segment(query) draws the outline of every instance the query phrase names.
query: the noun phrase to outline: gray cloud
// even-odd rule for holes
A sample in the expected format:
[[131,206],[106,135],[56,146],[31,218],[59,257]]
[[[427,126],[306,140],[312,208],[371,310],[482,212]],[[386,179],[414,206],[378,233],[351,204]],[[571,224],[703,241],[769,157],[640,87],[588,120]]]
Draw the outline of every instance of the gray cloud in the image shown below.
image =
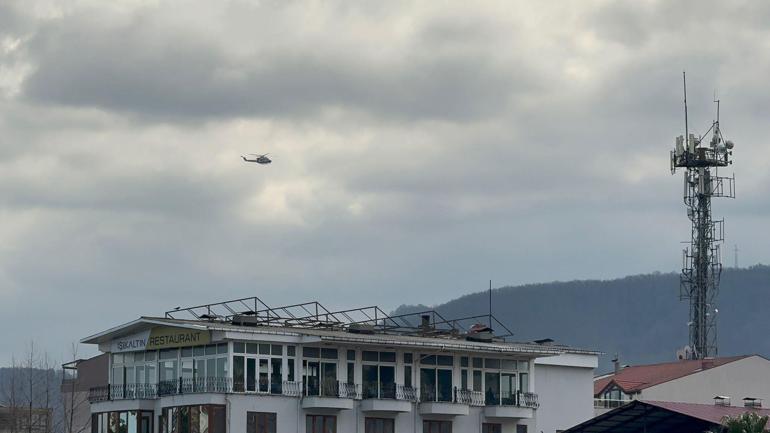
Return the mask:
[[[689,226],[681,202],[681,177],[668,175],[667,151],[683,129],[680,72],[687,68],[692,128],[703,132],[712,118],[712,91],[717,88],[723,101],[723,128],[735,139],[739,200],[715,202],[715,213],[727,216],[728,243],[739,243],[745,263],[767,261],[766,201],[769,152],[765,148],[769,58],[765,52],[767,6],[753,3],[715,3],[707,15],[697,6],[660,2],[648,5],[605,2],[566,5],[494,3],[451,7],[373,2],[307,4],[300,2],[180,2],[161,5],[125,4],[86,6],[73,1],[54,8],[42,1],[30,8],[3,4],[2,27],[17,44],[0,62],[0,91],[0,114],[0,327],[11,327],[37,313],[41,325],[9,342],[0,354],[0,364],[33,337],[61,356],[72,340],[144,314],[162,314],[165,308],[257,294],[275,304],[317,299],[336,307],[378,303],[389,309],[401,303],[433,303],[484,287],[490,277],[499,285],[676,269]],[[270,151],[276,162],[267,168],[242,164],[239,153]]]

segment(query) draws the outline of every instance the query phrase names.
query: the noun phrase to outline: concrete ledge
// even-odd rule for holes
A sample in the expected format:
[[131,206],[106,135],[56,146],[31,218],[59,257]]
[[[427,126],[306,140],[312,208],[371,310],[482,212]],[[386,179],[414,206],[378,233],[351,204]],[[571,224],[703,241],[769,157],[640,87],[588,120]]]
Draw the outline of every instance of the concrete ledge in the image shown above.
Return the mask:
[[528,419],[534,417],[534,411],[532,408],[528,408],[511,406],[485,406],[484,411],[485,417],[492,418],[521,419]]
[[302,402],[302,409],[319,409],[342,410],[350,410],[354,408],[354,400],[346,398],[324,397],[311,396],[303,398]]
[[439,415],[456,416],[460,415],[463,416],[469,414],[469,406],[465,404],[442,402],[424,402],[420,404],[420,414],[425,415]]
[[411,412],[412,408],[412,403],[408,401],[381,399],[366,399],[361,401],[361,411],[366,412],[385,412],[400,413]]

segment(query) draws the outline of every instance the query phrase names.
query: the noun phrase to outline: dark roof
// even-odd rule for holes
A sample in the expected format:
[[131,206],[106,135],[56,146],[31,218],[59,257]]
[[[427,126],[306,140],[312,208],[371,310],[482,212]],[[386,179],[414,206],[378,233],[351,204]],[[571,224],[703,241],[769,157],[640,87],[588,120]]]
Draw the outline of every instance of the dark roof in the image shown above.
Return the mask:
[[680,378],[709,368],[713,368],[746,358],[752,355],[741,355],[743,356],[724,357],[702,360],[683,360],[665,363],[625,367],[616,374],[610,374],[594,381],[594,396],[601,394],[612,382],[627,393],[635,393],[652,386]]
[[722,419],[727,416],[733,417],[748,412],[754,412],[764,416],[770,415],[770,409],[754,409],[739,407],[685,403],[636,400],[564,431],[564,433],[662,433],[666,432],[689,433],[702,433],[720,424]]

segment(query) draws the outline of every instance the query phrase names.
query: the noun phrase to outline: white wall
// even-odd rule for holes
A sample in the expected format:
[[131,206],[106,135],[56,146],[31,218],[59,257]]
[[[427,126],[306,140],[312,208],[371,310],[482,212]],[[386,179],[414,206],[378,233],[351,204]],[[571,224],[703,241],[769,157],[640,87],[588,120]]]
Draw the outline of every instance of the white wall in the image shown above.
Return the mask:
[[695,373],[675,380],[648,388],[642,391],[640,399],[707,404],[714,404],[713,397],[717,395],[731,396],[733,406],[743,405],[742,398],[747,397],[763,398],[765,405],[770,401],[770,361],[758,356],[753,356]]
[[565,430],[591,418],[594,416],[593,405],[593,367],[568,367],[556,365],[545,365],[537,364],[535,370],[537,390],[540,406],[537,410],[535,432],[553,433],[558,430]]

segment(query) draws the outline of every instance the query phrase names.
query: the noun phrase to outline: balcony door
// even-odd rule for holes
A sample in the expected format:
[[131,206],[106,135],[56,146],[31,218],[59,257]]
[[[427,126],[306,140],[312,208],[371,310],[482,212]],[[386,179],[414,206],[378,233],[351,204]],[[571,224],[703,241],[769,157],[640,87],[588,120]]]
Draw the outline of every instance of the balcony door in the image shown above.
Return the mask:
[[305,361],[305,394],[311,396],[337,396],[339,392],[337,380],[337,364],[331,362]]

